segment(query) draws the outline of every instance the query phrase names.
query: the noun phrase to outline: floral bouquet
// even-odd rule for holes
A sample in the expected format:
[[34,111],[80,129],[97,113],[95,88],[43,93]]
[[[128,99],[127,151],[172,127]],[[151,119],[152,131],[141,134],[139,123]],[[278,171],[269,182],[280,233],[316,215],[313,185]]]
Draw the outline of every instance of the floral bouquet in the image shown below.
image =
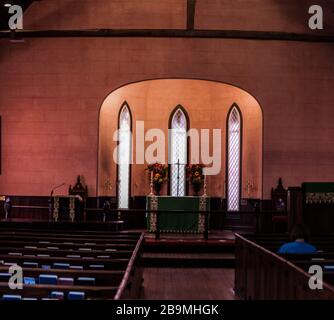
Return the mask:
[[166,165],[159,163],[156,163],[152,164],[148,164],[147,169],[150,173],[150,178],[152,181],[155,192],[158,196],[160,193],[160,191],[164,183],[167,181],[168,177],[168,168]]
[[204,176],[203,171],[204,165],[200,164],[193,164],[187,166],[187,180],[192,184],[193,190],[196,196],[198,195],[204,183]]

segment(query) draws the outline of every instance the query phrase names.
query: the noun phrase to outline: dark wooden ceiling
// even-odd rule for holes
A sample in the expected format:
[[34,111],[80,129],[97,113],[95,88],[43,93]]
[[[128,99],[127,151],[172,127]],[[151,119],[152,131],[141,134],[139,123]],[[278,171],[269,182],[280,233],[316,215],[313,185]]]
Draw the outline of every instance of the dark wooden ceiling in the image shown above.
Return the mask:
[[3,6],[8,3],[14,5],[19,5],[24,9],[22,10],[26,10],[34,0],[0,0],[0,30],[7,30],[9,29],[8,25],[8,21],[10,17],[10,15],[8,12],[8,7]]

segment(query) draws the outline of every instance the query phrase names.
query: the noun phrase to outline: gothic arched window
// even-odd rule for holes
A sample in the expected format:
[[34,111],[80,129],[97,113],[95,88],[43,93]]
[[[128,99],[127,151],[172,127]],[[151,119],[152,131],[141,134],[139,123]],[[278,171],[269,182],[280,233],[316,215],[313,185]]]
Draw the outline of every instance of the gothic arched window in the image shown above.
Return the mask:
[[130,185],[130,171],[131,149],[131,115],[129,107],[125,102],[121,109],[119,116],[119,121],[118,128],[119,126],[118,137],[118,188],[118,208],[129,209]]
[[241,115],[237,107],[233,106],[228,116],[227,141],[227,211],[238,211],[240,206],[241,174]]
[[169,151],[170,163],[170,194],[173,196],[186,196],[186,176],[187,154],[187,133],[188,123],[186,115],[182,108],[178,106],[171,116],[170,127],[170,147]]

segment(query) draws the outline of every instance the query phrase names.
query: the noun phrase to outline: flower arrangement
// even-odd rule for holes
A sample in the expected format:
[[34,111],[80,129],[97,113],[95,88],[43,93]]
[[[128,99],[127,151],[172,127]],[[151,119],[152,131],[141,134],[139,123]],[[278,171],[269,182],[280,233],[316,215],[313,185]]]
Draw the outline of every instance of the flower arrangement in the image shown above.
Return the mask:
[[159,163],[153,163],[155,164],[150,164],[147,166],[147,170],[151,173],[150,174],[151,183],[153,183],[153,187],[155,191],[155,192],[158,196],[162,187],[165,182],[167,181],[168,177],[168,168],[166,165]]
[[192,184],[193,190],[196,196],[198,194],[202,187],[204,183],[204,176],[203,171],[204,165],[200,164],[193,164],[187,166],[187,177],[188,181]]

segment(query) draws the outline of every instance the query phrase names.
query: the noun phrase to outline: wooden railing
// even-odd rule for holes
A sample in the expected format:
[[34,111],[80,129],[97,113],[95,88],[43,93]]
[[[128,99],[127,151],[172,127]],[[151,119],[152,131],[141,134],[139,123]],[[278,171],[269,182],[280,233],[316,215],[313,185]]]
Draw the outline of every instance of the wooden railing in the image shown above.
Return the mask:
[[241,299],[252,300],[320,300],[334,299],[334,287],[324,283],[322,290],[311,290],[309,287],[309,280],[311,275],[287,260],[236,233],[235,292]]
[[124,275],[120,285],[114,298],[114,300],[127,299],[137,299],[140,297],[140,293],[141,289],[143,276],[142,255],[143,248],[144,242],[144,233],[142,233],[138,241],[130,259],[128,264]]

